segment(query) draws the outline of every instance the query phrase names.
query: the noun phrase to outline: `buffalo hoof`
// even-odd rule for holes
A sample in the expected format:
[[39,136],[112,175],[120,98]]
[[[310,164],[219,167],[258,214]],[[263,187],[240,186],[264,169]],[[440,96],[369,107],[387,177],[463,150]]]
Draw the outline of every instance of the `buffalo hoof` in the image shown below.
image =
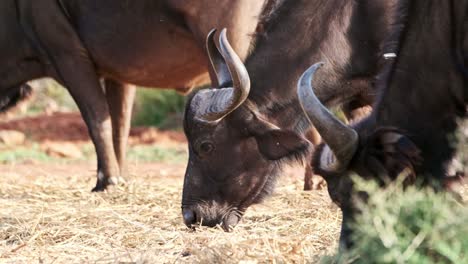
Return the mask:
[[127,184],[126,180],[122,177],[111,177],[109,181],[109,185],[125,185]]
[[102,177],[98,177],[98,180],[96,185],[92,190],[92,192],[102,192],[106,190],[108,186],[113,185],[126,185],[126,181],[121,177],[112,177],[108,179],[106,179]]
[[103,173],[100,171],[98,171],[97,177],[97,181],[96,185],[92,190],[92,192],[102,192],[106,190],[107,186],[113,184],[111,178],[105,177]]
[[98,181],[96,185],[92,190],[92,192],[102,192],[106,190],[108,185],[110,184],[108,182]]

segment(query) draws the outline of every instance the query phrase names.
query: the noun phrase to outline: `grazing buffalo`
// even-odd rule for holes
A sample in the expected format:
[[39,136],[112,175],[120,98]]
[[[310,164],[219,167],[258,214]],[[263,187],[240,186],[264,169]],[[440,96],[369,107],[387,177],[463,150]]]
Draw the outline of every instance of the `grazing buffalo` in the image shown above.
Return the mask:
[[[343,210],[343,226],[341,236],[342,245],[351,247],[349,222],[353,220],[356,210],[351,202],[352,184],[349,174],[356,174],[365,179],[376,179],[383,184],[394,179],[400,175],[407,175],[406,182],[410,183],[415,181],[439,188],[443,185],[447,167],[454,153],[454,134],[457,128],[457,119],[467,117],[468,93],[468,0],[431,1],[427,0],[401,0],[396,14],[399,19],[386,45],[386,52],[396,56],[383,72],[378,83],[379,97],[372,113],[368,118],[353,126],[347,126],[338,120],[322,105],[312,89],[311,82],[315,72],[322,64],[316,64],[305,72],[298,85],[298,93],[305,112],[322,136],[325,143],[319,146],[312,161],[314,169],[326,179],[331,197]],[[321,69],[316,76],[321,74]]]
[[202,90],[193,95],[187,103],[184,124],[184,129],[189,142],[189,160],[186,171],[182,201],[182,211],[185,224],[189,226],[198,223],[209,226],[220,224],[227,230],[238,223],[246,209],[251,205],[259,202],[270,193],[284,163],[290,160],[303,160],[310,151],[310,143],[302,137],[310,125],[298,102],[295,88],[297,80],[305,69],[318,60],[327,60],[324,72],[315,82],[315,91],[326,106],[343,105],[350,110],[371,103],[374,97],[373,79],[378,70],[378,62],[382,44],[392,24],[394,1],[383,0],[371,1],[341,0],[299,0],[295,1],[278,1],[270,15],[261,21],[263,32],[258,33],[255,40],[255,48],[244,65],[229,44],[224,31],[220,38],[219,52],[215,47],[213,34],[208,37],[207,45],[214,70],[217,74],[219,87]]
[[[102,191],[122,174],[125,161],[125,149],[128,136],[131,111],[135,89],[130,83],[143,86],[175,88],[183,92],[208,81],[208,61],[203,48],[206,35],[212,27],[230,27],[230,37],[241,58],[245,58],[249,50],[252,36],[256,28],[263,8],[268,9],[265,0],[134,0],[2,0],[0,4],[0,93],[0,109],[5,109],[30,92],[30,87],[22,85],[30,80],[43,77],[52,77],[66,87],[77,104],[86,123],[97,153],[98,179],[94,191]],[[100,78],[104,79],[104,90],[100,83]]]

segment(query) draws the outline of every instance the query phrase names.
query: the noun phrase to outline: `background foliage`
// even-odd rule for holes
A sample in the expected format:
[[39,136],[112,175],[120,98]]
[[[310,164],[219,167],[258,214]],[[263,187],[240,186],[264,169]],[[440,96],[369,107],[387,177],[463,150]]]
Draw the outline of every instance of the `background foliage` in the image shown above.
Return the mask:
[[150,89],[138,89],[134,108],[133,125],[140,126],[154,126],[167,129],[172,129],[181,127],[186,99],[185,97],[172,90]]
[[355,247],[352,251],[341,254],[332,258],[326,258],[324,263],[412,263],[416,264],[427,263],[468,263],[468,211],[466,205],[464,205],[453,196],[447,193],[437,193],[430,189],[420,189],[414,186],[404,189],[401,184],[397,183],[382,190],[373,182],[367,182],[356,179],[358,189],[371,194],[367,203],[359,202],[362,213],[358,218],[354,226],[355,233],[353,239]]
[[[132,122],[133,126],[153,126],[165,129],[178,129],[181,127],[186,97],[172,90],[142,88],[138,88],[134,108]],[[33,82],[34,92],[33,99],[24,108],[20,115],[31,115],[42,114],[46,112],[62,111],[60,112],[78,111],[77,107],[67,90],[54,81],[49,79],[44,79]]]

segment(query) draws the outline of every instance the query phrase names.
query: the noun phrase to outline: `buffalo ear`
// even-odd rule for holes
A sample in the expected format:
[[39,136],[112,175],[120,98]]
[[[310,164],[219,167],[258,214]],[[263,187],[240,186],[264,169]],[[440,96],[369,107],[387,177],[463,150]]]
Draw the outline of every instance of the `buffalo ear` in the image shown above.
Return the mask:
[[255,136],[259,150],[267,159],[272,160],[278,160],[289,156],[300,155],[309,149],[309,142],[303,138],[303,137],[292,131],[276,129],[272,129],[260,134]]

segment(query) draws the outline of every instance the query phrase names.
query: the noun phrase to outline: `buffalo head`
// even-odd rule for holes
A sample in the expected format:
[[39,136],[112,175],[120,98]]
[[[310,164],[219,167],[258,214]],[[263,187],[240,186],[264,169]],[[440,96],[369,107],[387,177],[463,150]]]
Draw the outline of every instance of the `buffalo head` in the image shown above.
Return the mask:
[[238,223],[247,207],[258,202],[270,192],[279,169],[279,161],[288,157],[302,157],[309,148],[309,143],[296,133],[278,128],[259,112],[255,104],[248,99],[251,86],[249,75],[244,65],[231,47],[226,36],[226,29],[220,33],[218,50],[214,42],[215,31],[210,32],[207,38],[207,49],[213,69],[217,76],[219,87],[201,90],[194,94],[187,104],[184,122],[184,130],[189,142],[189,161],[186,170],[182,202],[182,211],[185,224],[191,226],[198,223],[203,225],[212,226],[219,224],[227,231]]
[[[362,178],[375,180],[383,184],[387,183],[399,176],[405,176],[406,183],[414,181],[416,173],[415,165],[420,163],[420,151],[412,141],[399,130],[391,127],[376,127],[374,123],[376,118],[374,114],[378,109],[366,119],[352,126],[348,126],[335,117],[319,100],[314,93],[312,85],[313,75],[324,63],[317,63],[304,72],[298,83],[297,92],[302,107],[307,116],[322,137],[323,143],[318,146],[314,152],[312,163],[315,172],[325,178],[330,196],[335,203],[340,206],[343,213],[343,222],[341,236],[341,245],[347,247],[351,246],[350,237],[351,230],[349,225],[357,211],[352,201],[353,185],[351,175],[357,175]],[[366,193],[359,193],[362,199],[366,197]]]
[[398,129],[390,127],[383,127],[377,128],[373,125],[375,114],[353,126],[345,125],[331,113],[319,100],[314,93],[312,85],[313,75],[324,63],[317,63],[304,72],[298,83],[298,95],[301,105],[309,120],[314,125],[321,136],[324,143],[318,146],[313,157],[312,164],[316,173],[323,176],[327,181],[332,199],[339,204],[348,201],[352,185],[349,175],[356,174],[363,178],[377,180],[385,183],[397,177],[403,173],[407,175],[407,181],[413,181],[416,173],[414,165],[420,163],[420,151],[412,141]]

